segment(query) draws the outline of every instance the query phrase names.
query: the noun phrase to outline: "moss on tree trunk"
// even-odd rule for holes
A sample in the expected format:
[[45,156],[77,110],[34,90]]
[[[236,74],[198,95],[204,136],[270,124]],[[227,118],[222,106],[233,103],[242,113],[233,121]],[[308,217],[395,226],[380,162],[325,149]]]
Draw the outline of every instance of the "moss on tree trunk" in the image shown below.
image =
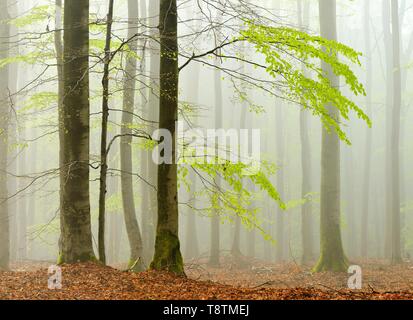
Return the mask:
[[179,274],[184,274],[183,261],[180,250],[180,243],[178,237],[169,231],[165,230],[158,233],[156,238],[155,247],[155,255],[153,261],[151,265],[151,269],[158,270],[165,270]]
[[158,188],[157,192],[158,210],[158,216],[154,258],[151,264],[151,268],[157,270],[165,270],[184,275],[183,261],[181,255],[178,234],[178,203],[177,166],[175,162],[175,151],[176,147],[175,138],[175,125],[178,115],[178,87],[179,83],[178,56],[177,27],[177,7],[176,0],[160,0],[160,7],[159,24],[161,49],[160,60],[160,89],[159,112],[159,127],[168,131],[172,138],[172,154],[164,156],[173,161],[167,161],[158,165]]

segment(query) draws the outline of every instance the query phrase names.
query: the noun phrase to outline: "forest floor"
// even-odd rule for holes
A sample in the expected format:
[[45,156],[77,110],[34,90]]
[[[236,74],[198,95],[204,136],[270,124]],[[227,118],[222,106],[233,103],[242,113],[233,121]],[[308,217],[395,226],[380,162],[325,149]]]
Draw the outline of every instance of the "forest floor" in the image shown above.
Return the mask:
[[48,263],[35,263],[31,262],[14,264],[10,272],[0,272],[0,299],[108,299],[121,300],[132,299],[161,300],[165,299],[178,300],[216,300],[263,300],[308,299],[312,300],[327,299],[362,299],[413,299],[413,265],[408,263],[397,266],[390,266],[378,261],[359,261],[363,274],[363,290],[347,290],[348,274],[326,273],[311,274],[310,267],[300,267],[294,263],[278,265],[245,259],[237,262],[237,269],[232,259],[223,259],[220,268],[213,268],[199,261],[188,262],[186,269],[187,278],[175,276],[171,274],[149,271],[137,274],[91,263],[62,266],[62,290],[48,290]]

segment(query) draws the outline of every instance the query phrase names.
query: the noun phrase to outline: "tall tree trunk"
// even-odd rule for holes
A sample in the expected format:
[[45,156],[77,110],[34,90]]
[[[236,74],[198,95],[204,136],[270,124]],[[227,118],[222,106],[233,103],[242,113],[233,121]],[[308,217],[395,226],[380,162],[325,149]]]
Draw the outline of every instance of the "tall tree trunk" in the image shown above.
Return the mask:
[[55,5],[55,26],[54,39],[56,59],[58,82],[58,116],[59,138],[59,172],[60,170],[59,179],[60,186],[59,190],[59,194],[60,204],[64,202],[63,192],[65,181],[65,172],[66,168],[64,166],[65,163],[64,148],[65,127],[64,122],[64,112],[63,108],[65,84],[64,79],[64,68],[63,70],[64,62],[63,39],[63,14],[62,16],[63,11],[62,0],[56,0]]
[[[209,264],[212,266],[219,266],[220,262],[220,213],[217,209],[211,218],[211,222],[210,227],[211,227],[210,240],[210,253]],[[223,127],[223,121],[222,117],[223,107],[223,97],[221,83],[221,73],[219,69],[221,64],[220,58],[217,57],[215,60],[214,81],[215,112],[215,126],[217,130]],[[222,184],[219,177],[218,176],[216,182],[218,187]],[[219,155],[219,146],[217,145],[215,149],[215,154]],[[219,203],[215,204],[219,207]],[[218,17],[218,21],[220,20]],[[220,201],[219,199],[216,201]]]
[[[155,228],[157,216],[157,194],[153,189],[148,187],[143,181],[142,186],[143,191],[142,196],[141,208],[142,216],[142,234],[144,246],[144,253],[145,261],[149,261],[153,258],[155,237]],[[148,42],[150,51],[150,91],[148,101],[149,109],[147,115],[148,119],[154,120],[159,118],[159,85],[160,63],[160,47],[158,41],[153,40]],[[149,13],[150,19],[149,23],[151,27],[151,36],[154,40],[159,38],[159,28],[157,28],[159,20],[159,0],[151,0],[149,3]],[[158,168],[152,159],[151,152],[146,152],[146,161],[142,161],[143,169],[142,175],[156,187],[158,182],[152,177],[157,177],[158,173]],[[157,125],[151,123],[148,129],[148,133],[152,136],[153,130],[157,129]]]
[[[340,144],[339,137],[333,129],[329,131],[323,127],[322,132],[321,176],[320,231],[320,258],[313,270],[317,272],[324,271],[346,271],[347,267],[347,260],[344,253],[341,236],[340,219]],[[336,0],[319,0],[320,31],[322,37],[332,40],[337,40],[336,11]],[[330,80],[331,85],[338,88],[339,86],[339,81],[338,77],[334,75],[330,66],[326,63],[322,61],[322,68]],[[339,115],[338,109],[334,106],[327,106],[331,116],[338,121]]]
[[[406,151],[409,147],[405,143],[409,141],[406,137],[406,129],[407,125],[406,120],[407,117],[403,117],[403,110],[409,108],[409,103],[402,100],[401,116],[400,131],[400,173],[406,172]],[[400,174],[400,201],[401,207],[406,205],[407,196],[406,191],[408,188],[407,184],[408,180],[407,176],[404,174]],[[403,231],[405,227],[406,223],[406,210],[402,210],[400,218],[401,240],[401,251],[402,257],[406,250],[406,236]],[[406,49],[402,54],[402,66],[409,65],[409,61],[413,51],[413,35],[411,35]],[[408,75],[409,71],[405,69],[401,70],[402,74],[402,78],[401,93],[406,91]],[[405,14],[402,14],[402,12],[406,12],[405,7],[406,3],[404,0],[404,7],[402,6],[400,10],[401,14],[400,25],[402,25],[404,20]],[[403,48],[403,37],[400,37],[400,48]]]
[[401,254],[400,217],[400,127],[401,93],[401,75],[400,52],[400,34],[399,15],[398,0],[392,0],[391,4],[392,24],[393,61],[393,110],[392,114],[391,143],[391,193],[392,231],[391,260],[393,264],[398,263],[402,261]]
[[383,36],[385,52],[386,78],[386,102],[385,107],[386,111],[385,124],[385,166],[384,170],[385,180],[385,227],[385,247],[384,254],[386,259],[391,259],[391,245],[392,237],[391,233],[392,211],[391,196],[392,192],[391,179],[391,148],[392,108],[391,108],[393,96],[393,65],[392,61],[393,59],[391,27],[390,14],[391,16],[389,2],[388,0],[383,0],[382,5],[383,29]]
[[178,59],[177,18],[177,5],[176,0],[161,0],[159,22],[161,51],[160,56],[160,85],[159,124],[160,128],[168,130],[172,137],[172,164],[163,163],[158,165],[158,216],[154,258],[151,264],[151,268],[157,270],[167,270],[179,274],[184,274],[183,260],[180,249],[180,243],[178,235],[178,204],[177,181],[177,165],[175,162],[176,143],[175,138],[175,125],[178,115],[178,88],[179,82]]
[[[196,212],[188,212],[185,236],[186,234],[185,245],[185,259],[190,259],[197,258],[199,254],[198,234],[196,220]],[[189,81],[189,87],[188,89],[191,94],[190,97],[190,101],[193,105],[197,105],[199,102],[199,91],[200,69],[200,64],[196,62],[193,66],[192,72],[190,74],[191,78]],[[192,183],[193,205],[196,209],[197,205],[196,197],[197,187],[197,177],[196,173],[192,172],[190,176]],[[198,127],[198,116],[197,113],[194,117],[194,127]]]
[[[372,141],[372,131],[369,127],[366,132],[364,168],[363,179],[363,187],[361,223],[361,257],[368,257],[368,224],[370,196],[371,163]],[[367,60],[366,71],[366,106],[367,114],[371,119],[372,115],[372,62],[370,36],[370,0],[365,0],[364,13],[364,24],[365,46],[365,52]]]
[[[240,241],[241,243],[241,233],[242,221],[240,216],[236,215],[235,220],[235,226],[232,246],[231,251],[232,256],[237,260],[242,256]],[[234,124],[234,128],[238,126],[241,130],[242,129],[246,128],[247,120],[248,105],[247,105],[246,101],[242,101],[241,106],[240,120]],[[242,63],[241,68],[241,73],[245,75],[245,65],[246,64]],[[241,153],[239,148],[238,152],[239,156],[239,161],[241,161]],[[242,52],[245,56],[245,46],[243,44]],[[233,120],[237,121],[236,118]],[[238,196],[241,197],[241,195]]]
[[[18,220],[17,208],[18,200],[15,198],[8,202],[8,209],[10,213],[9,227],[10,229],[10,260],[16,262],[18,241]],[[17,176],[8,176],[8,193],[15,194],[18,190],[18,184],[19,178],[17,177],[19,149],[14,148],[14,150],[9,150],[8,159],[9,166],[8,171]],[[9,68],[9,91],[13,94],[18,91],[19,71],[19,63],[12,63]],[[18,120],[16,116],[11,116],[9,120],[9,132],[8,141],[9,145],[15,145],[18,140]],[[10,40],[16,44],[13,45],[14,50],[11,48],[9,55],[19,55],[19,45],[15,42],[19,40],[19,28],[11,23],[10,28],[10,35],[15,38]],[[8,4],[10,18],[18,17],[20,12],[18,3],[14,2]],[[15,99],[12,95],[9,100],[11,105],[15,105]]]
[[62,112],[64,136],[61,146],[63,155],[61,175],[65,183],[61,186],[62,190],[60,216],[61,234],[59,244],[60,250],[59,263],[72,263],[94,259],[92,243],[89,189],[89,155],[90,127],[89,123],[90,115],[89,90],[89,0],[72,0],[65,2],[64,11],[64,62],[63,66],[64,88],[64,96]]
[[[302,178],[301,183],[301,198],[307,201],[301,206],[301,227],[302,249],[301,263],[305,264],[312,261],[314,258],[313,231],[312,203],[311,199],[308,199],[308,194],[312,192],[311,174],[312,170],[311,149],[309,135],[309,126],[308,121],[309,115],[306,110],[301,110],[300,115],[300,129],[301,151]],[[306,0],[303,6],[303,0],[297,0],[298,9],[299,25],[304,31],[309,25],[309,12],[310,6],[308,0]]]
[[[8,131],[10,111],[9,95],[8,92],[9,68],[7,65],[0,68],[0,270],[3,269],[7,270],[9,268],[10,250],[10,241],[9,218],[8,205],[7,200],[8,196],[7,179],[8,142]],[[6,59],[9,54],[9,43],[10,31],[8,7],[8,1],[3,1],[0,5],[0,59]]]
[[[136,215],[135,204],[134,199],[132,174],[133,170],[132,157],[132,148],[131,144],[132,140],[132,131],[131,126],[133,123],[133,115],[135,100],[137,61],[135,57],[129,56],[126,62],[123,93],[123,105],[122,122],[120,148],[121,174],[121,190],[125,224],[130,248],[130,252],[129,267],[133,267],[133,271],[142,271],[145,267],[143,257],[143,244],[139,224]],[[138,33],[138,24],[139,12],[137,0],[128,0],[128,39],[132,39],[133,36]],[[131,52],[137,53],[138,40],[136,36],[129,44]]]
[[107,142],[108,130],[109,106],[109,80],[111,56],[111,37],[113,18],[113,10],[114,0],[109,0],[109,9],[107,17],[107,23],[105,47],[104,68],[102,83],[103,90],[102,95],[102,120],[101,137],[100,160],[100,181],[99,204],[98,242],[99,256],[99,260],[104,264],[106,264],[105,244],[105,218],[106,204],[107,182],[108,156],[108,146]]

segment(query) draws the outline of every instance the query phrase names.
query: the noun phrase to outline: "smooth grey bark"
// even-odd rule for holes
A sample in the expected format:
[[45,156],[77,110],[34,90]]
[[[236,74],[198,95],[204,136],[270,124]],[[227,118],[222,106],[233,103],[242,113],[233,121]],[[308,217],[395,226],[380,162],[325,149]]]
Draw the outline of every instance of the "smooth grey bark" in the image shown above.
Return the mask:
[[391,179],[391,134],[392,122],[391,124],[392,114],[393,88],[393,51],[391,29],[391,22],[390,15],[391,17],[390,2],[387,0],[383,0],[382,4],[383,32],[383,37],[385,53],[386,79],[386,94],[385,107],[386,111],[385,126],[385,165],[384,169],[385,179],[385,218],[384,231],[385,235],[384,252],[384,257],[391,260],[391,252],[392,232],[391,228],[392,218]]
[[[242,222],[241,218],[237,215],[235,218],[235,226],[233,240],[232,244],[231,251],[232,256],[236,259],[239,259],[242,255],[240,241],[241,243],[241,232]],[[240,129],[246,128],[248,107],[247,103],[243,102],[241,105],[241,109],[240,120],[239,125]]]
[[[210,226],[210,250],[209,265],[214,266],[219,266],[220,262],[220,212],[216,211],[211,217]],[[223,127],[223,96],[221,84],[221,73],[220,69],[221,63],[220,58],[217,57],[215,60],[214,81],[215,124],[215,128],[219,129]],[[221,183],[221,182],[218,176],[216,183],[219,188]],[[215,153],[218,154],[219,145],[215,148]],[[215,204],[219,207],[219,203]]]
[[[198,234],[196,220],[196,213],[189,210],[186,223],[185,242],[185,259],[193,259],[199,257],[199,251]],[[194,105],[198,104],[199,95],[200,73],[200,63],[194,63],[190,74],[191,78],[189,82],[190,103]],[[197,191],[197,177],[196,173],[192,172],[190,177],[192,182],[192,192],[194,195]],[[198,123],[198,118],[195,114],[193,122],[194,127],[197,127]],[[196,209],[197,203],[196,194],[193,197],[193,205]]]
[[[366,134],[365,145],[364,163],[362,189],[363,194],[362,199],[361,226],[361,257],[368,257],[368,226],[370,205],[370,191],[371,169],[372,136],[372,132],[371,128],[367,128]],[[365,102],[366,106],[366,113],[371,120],[372,114],[372,64],[371,43],[370,39],[371,35],[370,28],[370,0],[365,0],[364,11],[364,16],[363,23],[364,27],[365,53],[367,61],[366,66],[366,82],[365,86],[366,94],[366,98]]]
[[64,95],[62,112],[64,136],[61,146],[63,159],[60,173],[65,183],[61,185],[60,223],[61,231],[59,243],[59,263],[73,263],[95,259],[92,244],[89,189],[89,155],[90,127],[89,123],[90,115],[89,88],[89,0],[73,0],[65,2],[64,11],[64,61],[63,65]]
[[391,210],[392,214],[391,225],[391,260],[393,264],[399,263],[402,261],[401,254],[401,243],[400,220],[400,129],[401,95],[401,74],[400,51],[400,34],[399,15],[398,0],[392,0],[391,4],[392,28],[393,62],[393,104],[391,132],[391,157],[390,161],[391,171]]
[[[11,214],[9,218],[10,227],[10,261],[16,261],[18,244],[18,210],[17,206],[20,201],[16,199],[9,199],[8,204],[8,209]],[[18,165],[18,160],[19,150],[14,148],[14,150],[9,148],[8,161],[9,166],[8,171],[13,174],[8,176],[8,194],[15,194],[18,190],[18,184],[19,178],[17,177]],[[17,92],[19,78],[19,63],[12,63],[9,68],[9,92],[13,94]],[[16,145],[18,139],[18,117],[15,115],[10,117],[9,122],[9,134],[8,141],[9,145]],[[14,2],[8,5],[10,18],[19,17],[19,8],[18,3]],[[10,28],[10,34],[14,43],[19,39],[19,28],[11,23]],[[20,49],[19,45],[14,44],[10,50],[9,55],[18,55]],[[9,96],[10,105],[15,105],[17,99],[13,96]],[[11,175],[16,174],[16,177]]]
[[[133,178],[132,174],[133,170],[132,153],[132,133],[133,115],[135,100],[137,65],[137,60],[133,56],[129,56],[126,61],[123,92],[123,108],[120,147],[121,177],[121,191],[125,225],[129,242],[130,252],[129,267],[133,267],[133,271],[141,271],[145,269],[143,254],[143,243],[140,229],[136,214],[133,187]],[[139,9],[137,0],[128,0],[128,39],[132,39],[134,35],[138,33],[138,27]],[[136,37],[128,43],[131,52],[137,53],[138,38]]]
[[[9,91],[8,93],[9,67],[7,64],[0,69],[0,270],[6,270],[9,268],[10,252],[10,238],[8,201],[7,171],[8,149],[9,120],[10,114]],[[2,1],[0,5],[0,59],[5,59],[8,57],[10,48],[9,41],[10,35],[9,14],[8,1]]]
[[[241,240],[241,231],[242,221],[238,214],[235,218],[235,226],[232,245],[231,248],[231,253],[234,258],[238,260],[242,257],[241,246],[240,244]],[[240,118],[239,123],[235,123],[233,127],[238,127],[241,129],[246,128],[247,122],[247,118],[248,106],[246,101],[242,101],[241,106]],[[245,64],[242,64],[241,69],[241,73],[245,75]],[[245,55],[245,47],[243,44],[242,51]],[[240,157],[241,155],[240,150],[238,150]]]
[[[309,135],[309,115],[307,110],[301,110],[300,115],[300,129],[302,177],[301,182],[301,198],[306,200],[301,209],[301,228],[302,250],[301,263],[305,264],[314,260],[313,224],[312,207],[312,201],[309,197],[309,194],[313,191],[312,186],[312,168],[311,145]],[[303,5],[303,0],[297,0],[299,25],[304,31],[309,25],[309,16],[310,4],[307,0]]]
[[[328,131],[324,126],[322,130],[321,174],[320,211],[320,258],[313,270],[316,272],[327,271],[347,271],[347,260],[345,256],[342,243],[340,222],[340,141],[337,133],[333,130]],[[332,40],[337,40],[336,7],[336,0],[319,0],[320,32],[322,37]],[[322,68],[330,80],[330,84],[334,87],[339,87],[339,79],[334,74],[331,67],[327,63],[323,61]],[[339,113],[337,108],[331,104],[326,107],[334,119],[339,120]]]
[[[148,41],[148,48],[150,51],[150,81],[149,85],[150,89],[148,102],[147,119],[154,121],[159,118],[159,90],[160,86],[159,82],[160,66],[160,48],[158,40],[159,38],[159,28],[157,28],[159,21],[159,0],[150,0],[148,9],[150,18],[149,23],[151,27],[151,36],[154,40]],[[144,256],[146,262],[153,258],[155,238],[155,227],[157,223],[157,193],[145,183],[142,181],[142,200],[141,204],[142,220],[142,234],[144,246]],[[142,174],[144,178],[157,188],[157,180],[153,178],[158,176],[158,168],[152,159],[151,152],[147,152],[142,155],[147,158],[142,161]],[[153,131],[157,129],[158,124],[150,123],[147,129],[148,133],[152,135]]]
[[[32,214],[28,212],[28,205],[27,196],[23,193],[20,198],[18,202],[18,212],[17,216],[18,232],[18,236],[17,257],[21,260],[25,260],[27,257],[27,236],[28,214]],[[26,182],[24,178],[27,161],[27,152],[24,146],[20,151],[18,158],[18,174],[20,177],[17,185],[19,190],[24,190],[26,186]],[[25,130],[22,126],[19,133],[19,139],[21,142],[25,141]],[[24,126],[24,122],[20,124]]]
[[60,170],[59,179],[59,198],[61,206],[64,201],[63,192],[65,181],[65,174],[64,147],[64,142],[65,132],[63,103],[65,86],[64,83],[64,72],[63,68],[64,64],[63,37],[63,5],[62,0],[56,0],[55,5],[55,21],[54,44],[55,48],[56,60],[58,83],[58,106],[58,116],[59,138],[59,172]]
[[159,124],[160,128],[168,130],[172,137],[172,164],[164,163],[158,165],[158,190],[157,194],[158,204],[158,216],[155,245],[155,251],[153,260],[151,264],[151,269],[160,270],[166,270],[177,274],[184,275],[183,261],[180,249],[180,244],[178,232],[179,223],[177,181],[177,165],[175,162],[176,146],[175,135],[175,123],[178,118],[178,96],[179,80],[178,57],[178,19],[177,4],[176,0],[160,0],[159,23],[161,52],[160,55],[160,88],[159,111]]
[[[406,139],[407,127],[406,118],[404,115],[409,108],[409,103],[402,98],[400,133],[400,172],[406,172],[406,162],[407,164],[406,158],[408,146],[408,139]],[[409,65],[409,61],[413,51],[413,35],[411,35],[407,45],[405,51],[401,53],[402,58],[401,60],[402,68],[401,73],[402,71],[401,91],[406,93],[408,75],[409,71],[402,67]],[[407,176],[403,174],[400,174],[400,201],[401,207],[405,205],[407,200],[408,180]],[[404,209],[400,217],[401,241],[401,251],[403,257],[406,251],[406,235],[403,231],[406,224],[406,212]],[[400,26],[402,26],[405,17],[406,1],[403,1],[400,11]],[[403,49],[403,36],[400,39],[400,48]]]

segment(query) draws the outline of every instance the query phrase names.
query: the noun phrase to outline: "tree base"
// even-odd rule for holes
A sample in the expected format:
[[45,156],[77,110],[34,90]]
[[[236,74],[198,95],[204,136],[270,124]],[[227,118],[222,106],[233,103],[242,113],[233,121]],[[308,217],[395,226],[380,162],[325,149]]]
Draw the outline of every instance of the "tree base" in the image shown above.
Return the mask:
[[99,262],[99,261],[95,256],[93,253],[91,253],[80,255],[76,257],[68,257],[61,253],[60,253],[58,257],[57,262],[58,265],[65,264],[70,264],[86,262]]
[[315,273],[318,272],[347,272],[349,265],[347,260],[345,257],[341,257],[335,258],[337,257],[331,257],[327,258],[322,255],[319,260],[315,267],[311,271]]
[[184,266],[182,256],[180,250],[180,245],[178,237],[167,230],[158,233],[156,237],[155,246],[155,252],[153,260],[149,268],[153,270],[163,271],[167,271],[175,273],[175,274],[185,276],[184,270]]
[[145,271],[147,269],[142,257],[140,257],[136,259],[131,258],[129,261],[128,266],[128,271],[132,272],[136,272],[136,273]]

